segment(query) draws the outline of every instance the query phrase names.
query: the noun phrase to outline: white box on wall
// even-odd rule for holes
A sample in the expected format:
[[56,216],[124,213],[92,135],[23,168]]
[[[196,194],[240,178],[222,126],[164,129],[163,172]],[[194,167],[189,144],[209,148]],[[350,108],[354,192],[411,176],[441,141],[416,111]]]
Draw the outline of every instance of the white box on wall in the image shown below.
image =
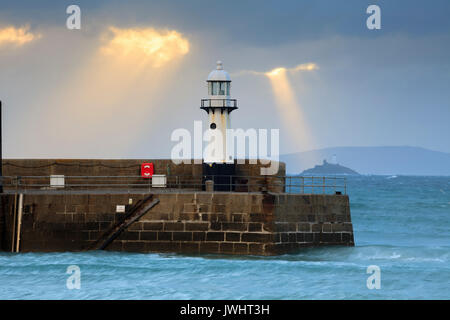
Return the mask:
[[64,188],[65,184],[65,182],[64,175],[50,175],[50,187],[57,188]]
[[166,175],[158,175],[154,174],[152,177],[152,187],[166,187],[167,180]]

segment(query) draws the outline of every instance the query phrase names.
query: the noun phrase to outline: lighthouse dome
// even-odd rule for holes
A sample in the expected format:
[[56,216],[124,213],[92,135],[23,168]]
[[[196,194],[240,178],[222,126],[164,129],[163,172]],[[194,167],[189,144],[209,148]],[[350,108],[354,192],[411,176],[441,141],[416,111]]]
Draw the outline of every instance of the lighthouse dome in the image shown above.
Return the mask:
[[208,76],[207,81],[231,81],[231,79],[228,73],[224,70],[223,69],[222,63],[221,61],[217,61],[217,65],[216,69],[211,72]]

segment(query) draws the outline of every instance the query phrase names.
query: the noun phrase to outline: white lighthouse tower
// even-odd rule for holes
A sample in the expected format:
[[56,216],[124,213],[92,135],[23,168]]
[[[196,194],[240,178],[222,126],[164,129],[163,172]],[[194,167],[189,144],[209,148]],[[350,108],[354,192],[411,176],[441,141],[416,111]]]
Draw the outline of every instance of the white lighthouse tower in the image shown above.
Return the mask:
[[208,124],[210,130],[217,130],[221,133],[220,140],[214,138],[210,147],[218,152],[205,156],[204,162],[208,164],[217,164],[234,163],[234,159],[227,159],[227,129],[231,127],[230,113],[237,108],[237,103],[236,99],[231,99],[230,91],[231,87],[231,79],[228,73],[223,68],[221,61],[217,61],[217,67],[209,75],[207,79],[208,91],[208,99],[201,99],[201,108],[207,112],[208,116]]

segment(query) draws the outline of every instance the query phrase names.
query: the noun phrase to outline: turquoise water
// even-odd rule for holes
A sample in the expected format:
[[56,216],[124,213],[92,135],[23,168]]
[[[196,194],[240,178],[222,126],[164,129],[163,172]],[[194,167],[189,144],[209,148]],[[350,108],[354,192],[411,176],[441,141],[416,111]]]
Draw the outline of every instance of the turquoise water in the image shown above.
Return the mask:
[[[349,178],[348,183],[356,246],[308,249],[296,254],[273,257],[241,257],[208,255],[200,256],[186,256],[171,254],[138,254],[105,252],[40,254],[36,253],[14,254],[0,253],[0,299],[450,299],[450,177],[401,177],[365,176]],[[381,270],[381,289],[369,290],[366,285],[367,275],[366,270],[369,265],[378,265]],[[69,276],[66,272],[68,265],[78,265],[81,271],[81,289],[68,290],[65,282]]]

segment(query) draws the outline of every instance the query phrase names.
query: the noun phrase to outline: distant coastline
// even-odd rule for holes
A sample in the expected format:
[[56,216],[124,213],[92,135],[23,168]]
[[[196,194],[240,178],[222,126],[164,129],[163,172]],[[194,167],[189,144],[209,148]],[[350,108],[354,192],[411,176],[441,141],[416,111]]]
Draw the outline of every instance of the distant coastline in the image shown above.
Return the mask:
[[301,172],[301,175],[359,175],[359,173],[347,167],[337,164],[330,163],[326,160],[324,159],[322,165],[317,165],[313,168],[308,169]]
[[[362,175],[398,175],[421,176],[450,176],[450,153],[434,151],[418,147],[400,146],[381,146],[379,147],[335,147],[281,155],[280,160],[286,163],[286,167],[287,173],[296,175],[308,169],[312,168],[324,159],[332,163],[341,163]],[[336,155],[337,161],[332,160],[334,155]]]

